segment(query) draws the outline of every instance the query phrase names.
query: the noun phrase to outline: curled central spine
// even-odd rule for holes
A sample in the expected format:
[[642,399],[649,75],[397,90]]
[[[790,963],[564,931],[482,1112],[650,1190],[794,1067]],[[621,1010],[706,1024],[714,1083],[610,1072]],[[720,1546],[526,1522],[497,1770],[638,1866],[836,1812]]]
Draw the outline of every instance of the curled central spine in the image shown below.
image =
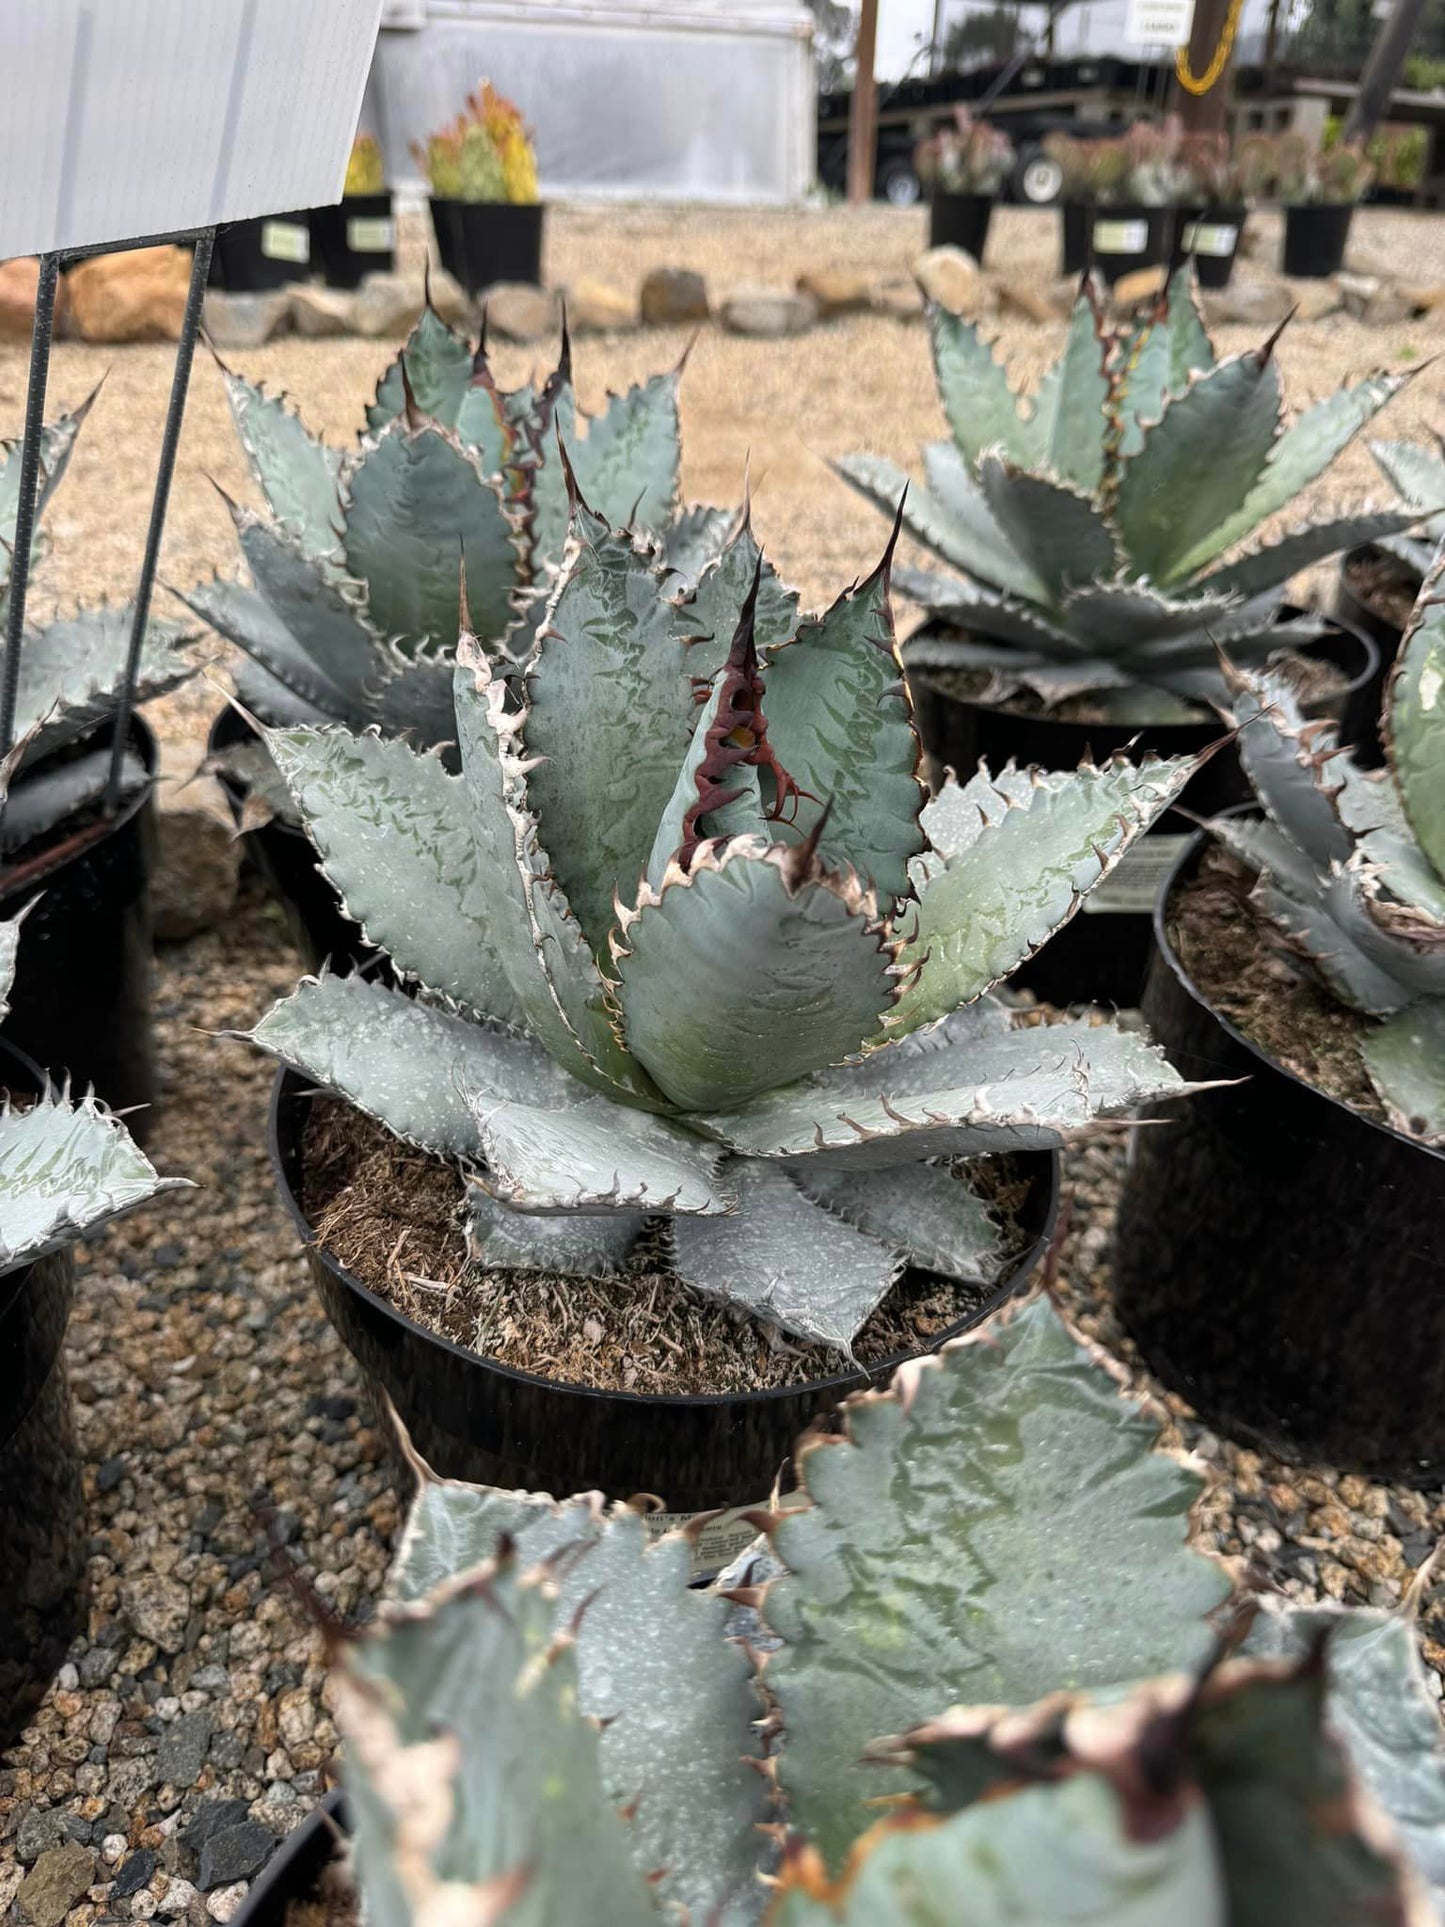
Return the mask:
[[696,798],[685,814],[677,862],[688,871],[699,846],[706,839],[701,827],[704,818],[742,797],[745,789],[734,780],[734,772],[745,765],[771,774],[774,795],[763,811],[766,820],[794,822],[800,799],[819,800],[800,786],[782,765],[769,741],[763,706],[764,688],[756,650],[755,619],[763,563],[760,554],[724,668],[716,713],[706,732],[704,753],[696,774]]

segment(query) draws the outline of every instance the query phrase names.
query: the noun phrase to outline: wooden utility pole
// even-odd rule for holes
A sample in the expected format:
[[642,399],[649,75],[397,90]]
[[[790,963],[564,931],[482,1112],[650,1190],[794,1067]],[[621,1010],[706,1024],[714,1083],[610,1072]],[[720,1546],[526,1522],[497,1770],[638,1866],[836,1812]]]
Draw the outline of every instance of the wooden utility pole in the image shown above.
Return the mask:
[[875,174],[877,138],[877,106],[875,72],[878,0],[862,0],[855,50],[855,71],[849,121],[847,182],[847,197],[850,205],[865,205],[872,199]]
[[[1222,70],[1207,92],[1196,94],[1175,82],[1171,102],[1187,132],[1214,133],[1223,131],[1226,125],[1233,59],[1232,47]],[[1230,21],[1232,0],[1196,0],[1188,47],[1188,69],[1192,75],[1202,78],[1210,69]]]
[[1379,32],[1362,77],[1358,94],[1346,118],[1342,134],[1343,140],[1368,139],[1384,116],[1423,10],[1423,0],[1394,0],[1390,14]]

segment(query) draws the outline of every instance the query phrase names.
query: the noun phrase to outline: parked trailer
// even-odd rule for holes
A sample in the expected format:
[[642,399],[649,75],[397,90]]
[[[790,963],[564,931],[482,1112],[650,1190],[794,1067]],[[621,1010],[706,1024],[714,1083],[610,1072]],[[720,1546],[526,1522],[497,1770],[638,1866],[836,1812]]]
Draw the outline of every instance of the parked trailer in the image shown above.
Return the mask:
[[815,105],[811,12],[797,0],[398,0],[384,21],[368,96],[366,120],[381,140],[395,186],[404,193],[425,191],[409,145],[456,115],[469,91],[485,76],[515,101],[536,131],[539,174],[545,196],[780,204],[804,197],[814,181]]

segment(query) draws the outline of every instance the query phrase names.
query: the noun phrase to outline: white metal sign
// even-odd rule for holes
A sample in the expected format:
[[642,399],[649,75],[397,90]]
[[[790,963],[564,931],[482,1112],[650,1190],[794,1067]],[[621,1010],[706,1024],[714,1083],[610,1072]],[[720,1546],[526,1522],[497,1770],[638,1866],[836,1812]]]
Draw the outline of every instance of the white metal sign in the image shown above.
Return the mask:
[[1195,0],[1128,0],[1124,32],[1126,41],[1138,45],[1179,46],[1187,43],[1192,27]]
[[381,0],[0,0],[0,258],[174,232],[339,200],[377,33]]

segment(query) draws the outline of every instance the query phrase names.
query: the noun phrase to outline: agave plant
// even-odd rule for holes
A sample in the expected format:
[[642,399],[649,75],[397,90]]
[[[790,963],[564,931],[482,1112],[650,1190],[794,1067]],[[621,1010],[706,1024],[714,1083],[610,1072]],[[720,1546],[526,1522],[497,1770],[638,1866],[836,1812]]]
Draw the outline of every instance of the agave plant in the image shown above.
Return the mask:
[[1445,534],[1445,514],[1429,512],[1445,499],[1445,444],[1436,433],[1434,449],[1406,441],[1373,441],[1369,445],[1372,456],[1407,505],[1425,518],[1415,533],[1383,537],[1378,544],[1423,578],[1431,564],[1437,546]]
[[251,1032],[256,1042],[427,1150],[460,1160],[470,1175],[471,1249],[481,1264],[602,1274],[623,1266],[648,1217],[664,1217],[678,1276],[809,1339],[845,1347],[909,1262],[964,1279],[995,1263],[992,1231],[949,1164],[962,1156],[1051,1145],[1088,1122],[1184,1087],[1139,1034],[1094,1027],[1017,1028],[986,992],[1055,930],[1182,787],[1196,763],[1153,759],[1053,774],[981,771],[924,805],[915,732],[896,650],[888,593],[889,559],[821,616],[797,622],[745,527],[693,593],[677,596],[667,567],[588,508],[576,487],[568,561],[521,677],[464,631],[454,672],[460,775],[406,744],[328,727],[270,731],[269,746],[348,912],[424,998],[355,979],[308,981]]
[[1158,1423],[1040,1297],[842,1407],[840,1435],[803,1439],[787,1506],[756,1516],[769,1547],[711,1590],[690,1589],[686,1533],[649,1542],[643,1518],[590,1494],[563,1502],[421,1477],[385,1605],[369,1630],[338,1645],[333,1683],[365,1918],[378,1927],[450,1920],[531,1923],[770,1920],[781,1927],[954,1921],[1200,1927],[1426,1921],[1445,1892],[1445,1789],[1438,1718],[1404,1614],[1260,1611],[1243,1657],[1219,1664],[1219,1622],[1233,1590],[1225,1564],[1186,1543],[1199,1472],[1158,1448]]
[[[188,1181],[160,1178],[121,1123],[89,1093],[77,1102],[48,1085],[28,1108],[17,1107],[8,1094],[0,1111],[0,1273],[26,1264],[146,1202],[157,1193]],[[0,921],[0,1022],[7,1015],[26,907],[16,918]],[[0,808],[20,757],[14,752],[0,767]]]
[[1253,899],[1340,1002],[1382,1021],[1369,1027],[1360,1044],[1365,1066],[1393,1125],[1430,1143],[1445,1143],[1445,597],[1444,555],[1426,578],[1389,685],[1385,708],[1386,769],[1359,770],[1327,724],[1302,722],[1289,685],[1276,674],[1233,673],[1241,757],[1267,817],[1259,824],[1224,818],[1209,826],[1227,847],[1260,872]]
[[1095,282],[1087,276],[1074,308],[1064,352],[1025,404],[976,327],[936,307],[929,315],[935,370],[951,438],[925,447],[923,489],[882,456],[854,455],[835,463],[838,473],[876,505],[902,515],[908,533],[961,573],[956,577],[900,568],[897,584],[958,635],[915,638],[905,653],[909,668],[985,670],[1052,703],[1088,690],[1103,707],[1135,715],[1140,684],[1190,701],[1218,697],[1217,642],[1248,663],[1319,633],[1318,622],[1277,619],[1287,582],[1297,570],[1333,552],[1398,532],[1419,518],[1417,512],[1361,509],[1237,549],[1266,518],[1286,508],[1409,378],[1378,374],[1332,394],[1284,428],[1274,335],[1257,350],[1216,360],[1186,267],[1178,271],[1149,315],[1111,330]]
[[466,598],[478,631],[498,657],[520,663],[529,651],[566,533],[567,497],[557,443],[563,438],[582,486],[601,512],[648,535],[691,583],[722,546],[733,519],[729,512],[679,507],[678,369],[613,396],[583,434],[572,386],[570,351],[565,332],[558,366],[544,384],[504,393],[491,374],[484,343],[475,351],[428,306],[400,355],[382,377],[358,448],[345,455],[312,436],[286,402],[222,367],[232,414],[269,512],[230,506],[253,586],[219,578],[186,591],[183,601],[249,658],[236,680],[242,700],[264,722],[336,721],[437,744],[456,739],[450,685],[461,598],[457,557],[464,556]]
[[[0,836],[0,846],[13,849],[99,797],[108,774],[108,754],[76,759],[67,770],[31,774],[33,764],[74,743],[113,713],[129,650],[132,608],[100,601],[41,627],[27,626],[22,638],[14,729],[23,754],[10,776],[12,791]],[[141,701],[166,693],[195,672],[182,650],[192,638],[177,624],[153,617],[147,625],[135,695]],[[95,400],[98,388],[74,411],[43,427],[36,503],[37,533],[31,555],[37,559],[45,554],[39,520],[63,478],[80,431]],[[5,631],[20,493],[20,444],[0,443],[0,636]],[[126,776],[133,782],[145,781],[145,772],[134,757],[127,759]]]

